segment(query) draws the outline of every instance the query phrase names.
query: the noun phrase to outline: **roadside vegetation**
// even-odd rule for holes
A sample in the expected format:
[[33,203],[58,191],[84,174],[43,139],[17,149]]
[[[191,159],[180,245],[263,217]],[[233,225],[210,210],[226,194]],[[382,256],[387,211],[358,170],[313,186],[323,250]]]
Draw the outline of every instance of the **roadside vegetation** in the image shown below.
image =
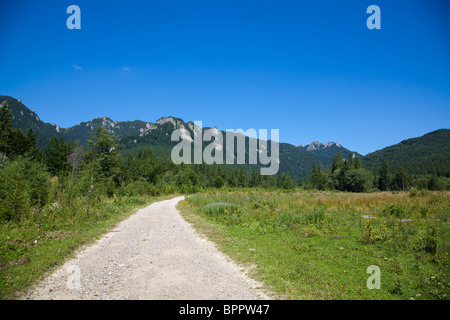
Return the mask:
[[100,196],[94,199],[79,198],[70,202],[66,200],[52,202],[47,206],[36,209],[32,209],[18,221],[8,221],[0,224],[0,250],[1,254],[0,271],[0,299],[14,299],[44,276],[73,256],[75,251],[82,246],[90,244],[114,227],[119,222],[128,217],[139,208],[147,206],[153,202],[165,199],[170,196],[126,196],[119,198],[108,198],[104,196]]
[[131,175],[124,177],[128,172],[119,155],[115,150],[115,140],[106,130],[100,129],[94,132],[89,149],[84,149],[75,143],[53,138],[42,154],[37,147],[36,137],[30,129],[25,135],[21,130],[11,128],[11,115],[6,107],[1,107],[0,113],[0,299],[14,299],[23,291],[67,259],[82,245],[90,243],[139,208],[175,193],[175,189],[146,183],[144,178]]

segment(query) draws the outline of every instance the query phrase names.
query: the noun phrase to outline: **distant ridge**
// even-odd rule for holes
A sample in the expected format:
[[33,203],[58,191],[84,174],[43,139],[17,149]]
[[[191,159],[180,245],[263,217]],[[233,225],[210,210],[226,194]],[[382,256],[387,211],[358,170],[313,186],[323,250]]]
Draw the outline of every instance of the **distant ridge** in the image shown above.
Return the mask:
[[368,154],[363,158],[365,167],[376,172],[381,166],[384,159],[387,163],[391,171],[395,171],[402,167],[410,173],[423,174],[430,174],[435,172],[439,176],[450,176],[450,129],[440,129],[426,134],[420,137],[412,138],[404,140],[399,143]]
[[[100,125],[119,138],[119,151],[125,156],[129,153],[135,153],[146,148],[151,148],[157,154],[161,156],[170,156],[170,151],[176,143],[171,141],[171,133],[176,128],[184,128],[193,135],[193,121],[186,122],[182,119],[171,116],[159,118],[155,123],[141,120],[127,121],[116,121],[106,116],[87,121],[68,128],[62,128],[55,124],[46,123],[41,120],[35,111],[29,109],[18,99],[8,96],[0,95],[0,103],[7,102],[13,116],[13,127],[21,129],[25,131],[32,127],[37,136],[39,149],[44,149],[52,137],[61,137],[67,140],[79,141],[81,145],[86,145],[91,133]],[[450,170],[450,129],[441,129],[428,133],[421,137],[404,140],[397,144],[371,153],[363,157],[359,155],[365,167],[375,172],[379,170],[383,159],[388,162],[391,170],[396,170],[401,166],[410,172],[419,173],[431,173],[435,171],[441,175],[447,175]],[[280,172],[289,173],[292,178],[305,177],[311,173],[314,161],[324,169],[330,166],[336,153],[340,151],[345,160],[352,152],[337,142],[329,142],[323,143],[314,141],[309,144],[296,146],[286,143],[280,143]],[[254,166],[244,165],[245,169],[254,169]]]

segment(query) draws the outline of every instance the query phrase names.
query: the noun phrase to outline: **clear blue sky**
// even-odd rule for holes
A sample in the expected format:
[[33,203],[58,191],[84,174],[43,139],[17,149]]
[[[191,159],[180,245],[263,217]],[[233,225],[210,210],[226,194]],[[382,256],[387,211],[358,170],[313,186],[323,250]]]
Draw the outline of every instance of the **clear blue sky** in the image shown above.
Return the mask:
[[[298,145],[317,140],[322,142],[337,141],[346,147],[364,154],[437,129],[450,127],[450,6],[448,1],[341,0],[317,1],[250,0],[118,1],[17,1],[0,1],[0,93],[19,98],[44,121],[67,127],[105,114],[115,120],[141,120],[153,122],[163,116],[177,116],[187,121],[202,120],[204,126],[216,126],[220,129],[280,129],[280,141]],[[81,7],[81,30],[70,30],[66,28],[67,8],[71,3]],[[366,8],[373,3],[381,8],[381,30],[368,30]]]

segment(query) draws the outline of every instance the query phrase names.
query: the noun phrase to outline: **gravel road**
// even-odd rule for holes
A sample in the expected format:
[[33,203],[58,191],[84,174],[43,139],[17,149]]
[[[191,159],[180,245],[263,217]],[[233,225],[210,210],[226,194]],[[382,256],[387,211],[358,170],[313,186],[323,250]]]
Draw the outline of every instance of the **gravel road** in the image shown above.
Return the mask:
[[216,248],[213,243],[200,236],[180,215],[174,206],[185,197],[180,196],[170,200],[160,201],[140,210],[129,218],[123,221],[114,229],[105,235],[93,245],[80,250],[75,258],[70,260],[28,292],[22,299],[115,299],[153,299],[169,300],[237,299],[270,299],[262,291],[260,285],[245,275],[245,270],[239,267]]

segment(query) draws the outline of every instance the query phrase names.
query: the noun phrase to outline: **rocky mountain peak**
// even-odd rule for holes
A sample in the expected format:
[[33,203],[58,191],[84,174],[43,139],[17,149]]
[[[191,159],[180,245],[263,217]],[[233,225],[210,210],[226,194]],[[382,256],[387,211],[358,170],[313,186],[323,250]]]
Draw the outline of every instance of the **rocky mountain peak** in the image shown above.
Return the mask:
[[297,147],[306,148],[307,151],[315,151],[334,146],[341,148],[342,148],[341,144],[337,142],[327,142],[324,144],[318,141],[313,141],[308,145],[300,145]]

